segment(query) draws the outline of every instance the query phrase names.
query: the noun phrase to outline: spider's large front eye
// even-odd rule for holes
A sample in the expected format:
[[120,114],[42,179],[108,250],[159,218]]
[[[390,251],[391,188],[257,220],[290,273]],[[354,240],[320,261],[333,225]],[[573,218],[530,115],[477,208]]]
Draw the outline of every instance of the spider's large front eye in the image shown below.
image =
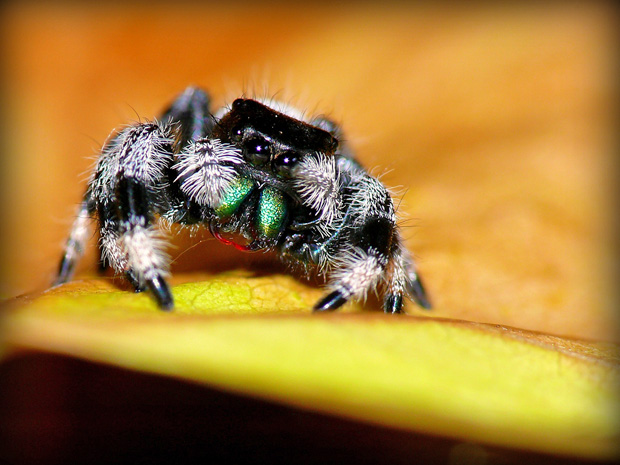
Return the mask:
[[274,171],[279,175],[283,177],[290,178],[292,177],[292,171],[295,165],[299,162],[300,158],[300,154],[290,150],[279,154],[273,161],[272,166]]
[[271,156],[271,144],[263,138],[258,136],[255,136],[248,139],[244,142],[245,152],[248,159],[252,164],[259,165],[263,165],[269,161]]

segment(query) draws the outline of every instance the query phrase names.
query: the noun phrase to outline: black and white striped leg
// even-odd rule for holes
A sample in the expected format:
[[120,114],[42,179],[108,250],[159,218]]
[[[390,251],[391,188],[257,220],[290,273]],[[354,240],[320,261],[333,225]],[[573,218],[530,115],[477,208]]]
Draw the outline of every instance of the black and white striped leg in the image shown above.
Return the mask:
[[96,200],[100,224],[100,245],[103,261],[113,267],[118,274],[124,274],[138,292],[147,288],[152,290],[161,309],[170,309],[173,305],[172,296],[163,278],[167,271],[168,261],[163,251],[164,244],[152,223],[153,215],[162,212],[168,200],[161,195],[168,181],[167,175],[173,160],[172,147],[175,134],[171,124],[145,122],[126,128],[113,137],[104,149],[97,165],[96,174],[88,185]]
[[426,309],[430,309],[431,305],[416,269],[412,258],[402,242],[400,235],[395,233],[396,246],[391,259],[391,270],[390,277],[387,284],[387,292],[384,301],[384,309],[386,313],[401,313],[403,305],[403,296],[407,295],[422,308]]
[[109,204],[106,206],[100,206],[99,212],[100,230],[100,243],[99,245],[100,257],[99,261],[100,271],[105,271],[109,265],[119,274],[124,274],[136,293],[144,292],[147,288],[144,282],[141,282],[135,271],[128,267],[128,259],[127,254],[122,246],[120,239],[120,221],[115,210]]
[[163,249],[165,245],[159,234],[158,230],[152,225],[152,216],[149,198],[150,196],[148,189],[144,184],[134,178],[120,178],[117,184],[116,192],[119,205],[120,231],[120,240],[127,259],[125,271],[131,278],[137,291],[147,287],[153,294],[160,308],[164,310],[171,310],[174,305],[172,294],[164,277],[167,273],[168,263]]
[[340,307],[350,300],[362,298],[366,295],[368,291],[374,289],[383,275],[387,260],[375,253],[357,248],[351,251],[348,251],[338,257],[339,265],[332,275],[329,286],[333,290],[317,303],[314,308],[315,311],[327,311],[334,310]]
[[[432,306],[419,276],[415,274],[405,283],[406,293],[410,296],[412,300],[422,308],[426,310],[432,309]],[[403,292],[389,292],[384,299],[384,311],[387,313],[403,313]]]
[[73,223],[69,237],[65,245],[64,253],[60,263],[54,285],[58,285],[69,281],[73,275],[78,261],[83,255],[88,237],[89,223],[94,212],[94,203],[90,197],[88,192],[80,205],[77,215]]
[[118,273],[123,273],[127,271],[127,256],[120,243],[120,222],[116,208],[111,202],[106,202],[98,205],[99,234],[100,266],[102,270],[110,266]]
[[385,313],[389,313],[394,314],[403,313],[403,294],[393,294],[391,293],[386,295],[383,306]]
[[386,313],[401,313],[405,294],[409,296],[424,308],[431,308],[423,287],[416,273],[414,264],[399,235],[392,199],[385,187],[376,179],[352,167],[350,172],[351,180],[349,187],[349,207],[345,215],[348,224],[353,226],[342,227],[333,234],[332,238],[342,235],[346,239],[338,238],[339,246],[335,250],[335,266],[330,278],[329,287],[332,291],[314,306],[317,311],[333,310],[341,306],[351,299],[360,299],[365,297],[368,291],[375,290],[380,284],[386,287],[383,306]]
[[124,273],[126,278],[137,293],[147,290],[144,284],[140,282],[138,278],[132,270],[127,268],[127,256],[120,244],[119,235],[120,222],[118,218],[115,210],[111,209],[109,203],[107,208],[100,208],[98,213],[99,217],[99,229],[100,235],[98,268],[100,273],[104,273],[110,265],[117,273]]

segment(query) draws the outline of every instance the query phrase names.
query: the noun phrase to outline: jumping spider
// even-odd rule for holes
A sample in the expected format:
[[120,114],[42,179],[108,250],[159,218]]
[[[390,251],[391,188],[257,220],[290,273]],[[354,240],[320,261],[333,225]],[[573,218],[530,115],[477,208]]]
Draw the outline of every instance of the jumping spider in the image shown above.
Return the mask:
[[349,300],[363,298],[369,290],[380,288],[385,313],[402,312],[403,296],[407,295],[425,309],[430,305],[412,259],[399,234],[393,201],[387,189],[358,163],[342,139],[339,127],[324,117],[307,117],[289,106],[270,101],[241,98],[214,114],[210,113],[207,93],[190,86],[172,104],[158,121],[136,123],[118,132],[106,143],[98,160],[65,247],[56,282],[60,284],[70,279],[87,241],[89,220],[96,215],[100,237],[99,245],[102,262],[125,275],[137,291],[150,290],[162,310],[173,309],[173,296],[165,279],[169,266],[158,222],[208,226],[214,237],[241,250],[275,250],[285,262],[315,268],[328,277],[329,293],[314,306],[315,311],[335,310]]

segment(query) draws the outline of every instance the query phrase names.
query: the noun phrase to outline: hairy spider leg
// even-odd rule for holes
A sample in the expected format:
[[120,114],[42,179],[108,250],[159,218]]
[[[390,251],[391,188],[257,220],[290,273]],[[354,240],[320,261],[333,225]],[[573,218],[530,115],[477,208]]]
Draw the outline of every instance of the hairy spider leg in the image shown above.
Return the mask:
[[391,271],[383,306],[386,313],[401,313],[403,304],[403,296],[407,294],[421,307],[425,309],[431,309],[431,304],[426,294],[424,287],[420,278],[416,271],[414,264],[409,252],[405,247],[398,231],[395,231],[394,238],[394,245],[391,260]]
[[77,263],[82,256],[88,239],[89,223],[96,209],[96,205],[88,191],[80,205],[69,236],[65,244],[64,252],[59,265],[57,276],[53,285],[58,285],[69,281],[73,276]]
[[158,205],[159,192],[165,185],[171,170],[173,143],[179,151],[208,136],[216,122],[209,111],[209,97],[203,90],[189,86],[169,107],[161,116],[162,124],[151,123],[137,124],[121,131],[109,140],[103,150],[96,169],[72,227],[59,268],[55,284],[64,283],[71,278],[77,262],[84,250],[88,232],[88,221],[96,212],[99,220],[100,254],[99,264],[102,270],[109,264],[118,272],[124,273],[137,292],[150,288],[161,308],[168,309],[173,307],[172,296],[164,277],[167,273],[167,258],[162,250],[164,245],[153,223],[154,212],[161,213],[162,205]]
[[166,172],[172,161],[172,135],[170,126],[153,123],[140,123],[122,130],[106,147],[99,160],[95,175],[91,180],[89,187],[98,207],[100,230],[100,246],[104,259],[119,273],[125,273],[138,292],[146,287],[152,291],[160,307],[169,310],[173,305],[172,295],[164,278],[168,269],[168,258],[163,251],[165,244],[154,224],[154,214],[164,210],[160,194],[167,182]]
[[388,264],[395,221],[391,199],[388,192],[382,184],[368,175],[360,165],[339,155],[329,156],[319,153],[303,158],[294,169],[294,185],[304,205],[314,212],[316,220],[304,234],[295,233],[286,238],[281,245],[281,250],[296,259],[310,259],[325,271],[331,268],[329,287],[332,291],[320,300],[314,307],[314,311],[328,311],[337,309],[351,299],[365,296],[368,291],[375,288],[384,274]]
[[350,232],[350,246],[343,249],[335,255],[336,266],[331,274],[328,286],[332,291],[317,303],[314,308],[317,311],[335,310],[353,298],[363,298],[367,293],[378,285],[384,274],[389,262],[389,257],[393,227],[387,218],[377,217],[371,217],[364,224],[355,226],[355,230]]
[[369,290],[375,289],[386,276],[387,293],[383,305],[386,313],[402,313],[403,295],[409,292],[418,304],[426,308],[430,308],[430,304],[414,269],[413,262],[403,246],[398,232],[393,202],[387,189],[377,180],[356,165],[350,164],[350,171],[347,175],[344,203],[348,205],[346,215],[347,221],[334,233],[335,243],[339,246],[334,255],[335,268],[330,277],[329,288],[333,290],[314,306],[315,311],[335,310],[353,298],[363,298]]
[[105,271],[108,265],[117,270],[125,270],[125,276],[134,288],[135,292],[142,292],[146,290],[145,283],[141,282],[132,269],[128,268],[128,262],[127,255],[122,246],[120,239],[120,220],[118,216],[118,212],[112,202],[105,201],[99,204],[97,211],[99,230],[99,246],[101,271]]
[[144,184],[132,177],[121,177],[117,185],[117,195],[119,203],[120,231],[120,238],[127,255],[127,267],[126,274],[138,291],[145,286],[149,288],[162,309],[171,309],[173,305],[173,299],[169,287],[164,278],[167,273],[167,262],[162,250],[163,244],[152,224],[153,220],[151,206],[150,193]]
[[[206,137],[211,131],[214,125],[214,119],[210,112],[210,99],[207,93],[199,88],[191,86],[185,89],[170,105],[162,114],[160,121],[176,129],[176,146],[179,151],[188,146],[190,141]],[[100,211],[100,217],[107,218],[101,221],[102,225],[101,229],[106,237],[101,240],[107,244],[106,248],[114,255],[119,255],[118,249],[113,252],[118,234],[114,232],[116,227],[110,225],[119,220],[113,218],[114,214],[108,211]],[[127,271],[126,276],[137,292],[145,291],[144,284],[139,281],[132,271]],[[99,271],[104,272],[110,262],[103,257],[104,248],[99,247]],[[118,144],[122,133],[116,135],[108,144],[105,150]],[[186,212],[182,215],[177,215],[184,217],[190,216]],[[186,218],[177,218],[182,221]]]

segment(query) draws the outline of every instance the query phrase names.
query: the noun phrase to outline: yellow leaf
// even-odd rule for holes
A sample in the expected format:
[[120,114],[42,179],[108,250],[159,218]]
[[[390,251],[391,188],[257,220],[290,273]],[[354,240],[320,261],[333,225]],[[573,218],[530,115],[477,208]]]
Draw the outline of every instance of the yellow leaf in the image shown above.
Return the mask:
[[429,317],[391,316],[350,305],[343,312],[316,315],[308,310],[323,292],[283,275],[259,277],[237,272],[206,277],[200,282],[184,282],[197,276],[177,277],[173,292],[177,303],[174,313],[159,312],[148,294],[136,294],[117,288],[110,280],[89,279],[67,284],[32,298],[20,299],[5,314],[6,349],[28,348],[73,356],[137,370],[183,378],[223,389],[365,421],[495,445],[588,458],[612,458],[617,452],[620,427],[616,414],[619,410],[618,346],[574,340],[498,326]]

